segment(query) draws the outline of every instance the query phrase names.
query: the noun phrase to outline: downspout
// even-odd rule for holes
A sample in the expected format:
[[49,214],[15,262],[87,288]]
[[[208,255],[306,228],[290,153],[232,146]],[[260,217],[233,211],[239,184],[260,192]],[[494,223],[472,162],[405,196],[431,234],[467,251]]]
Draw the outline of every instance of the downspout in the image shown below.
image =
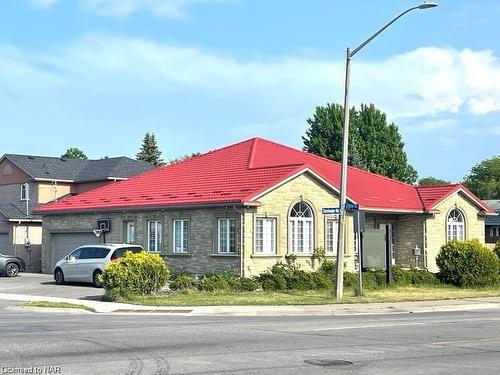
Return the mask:
[[243,239],[244,233],[244,217],[243,212],[239,211],[234,205],[233,208],[234,210],[239,213],[240,217],[240,277],[244,277],[244,237]]
[[21,224],[21,220],[18,220],[18,223],[14,225],[14,229],[13,233],[12,244],[14,252],[14,256],[17,256],[17,242],[16,240],[17,236],[17,232],[18,226],[22,225]]
[[427,269],[427,257],[426,246],[427,242],[426,225],[426,219],[425,217],[423,221],[423,225],[422,242],[423,240],[422,247],[422,258],[423,268],[426,269]]

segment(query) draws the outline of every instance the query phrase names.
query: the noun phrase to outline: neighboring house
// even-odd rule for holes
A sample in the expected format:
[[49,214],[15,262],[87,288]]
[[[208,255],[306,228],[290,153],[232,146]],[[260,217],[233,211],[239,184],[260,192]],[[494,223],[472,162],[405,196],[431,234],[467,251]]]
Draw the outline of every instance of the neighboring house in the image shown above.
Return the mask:
[[41,204],[53,201],[65,196],[74,195],[130,177],[151,169],[151,165],[125,157],[109,158],[98,160],[85,160],[38,156],[10,154],[5,154],[0,160],[0,253],[12,254],[23,258],[26,262],[29,271],[37,272],[41,270],[42,215],[33,214],[33,210]]
[[485,224],[485,242],[494,246],[500,239],[500,200],[484,200],[490,207],[498,214],[494,216],[487,216]]
[[[43,272],[52,272],[54,263],[83,241],[97,241],[92,233],[98,219],[110,218],[111,229],[106,238],[111,242],[124,242],[141,244],[150,251],[160,253],[172,268],[198,274],[214,271],[225,271],[248,276],[263,272],[287,254],[295,254],[301,265],[310,269],[313,250],[323,246],[329,259],[335,257],[337,244],[337,215],[323,215],[322,208],[339,207],[340,163],[259,138],[252,138],[124,181],[41,207],[36,212],[43,215]],[[395,263],[407,268],[416,264],[411,250],[417,246],[424,251],[416,266],[425,266],[436,272],[435,258],[441,246],[449,240],[476,238],[484,242],[484,216],[494,212],[462,185],[418,187],[349,167],[347,189],[348,201],[359,204],[366,214],[367,229],[391,227]],[[354,269],[353,219],[351,215],[347,218],[348,248],[345,256],[347,268]]]

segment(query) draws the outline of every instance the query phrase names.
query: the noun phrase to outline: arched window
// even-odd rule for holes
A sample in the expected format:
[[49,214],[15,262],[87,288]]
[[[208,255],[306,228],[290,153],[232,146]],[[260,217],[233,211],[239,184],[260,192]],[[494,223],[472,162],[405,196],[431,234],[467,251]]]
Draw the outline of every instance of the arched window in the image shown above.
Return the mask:
[[461,241],[465,240],[465,222],[463,213],[457,209],[453,209],[449,214],[447,220],[447,241],[455,240],[459,240]]
[[293,253],[312,253],[313,247],[313,234],[314,222],[312,210],[310,206],[303,202],[297,202],[292,208],[290,214],[289,226],[290,240],[290,251]]

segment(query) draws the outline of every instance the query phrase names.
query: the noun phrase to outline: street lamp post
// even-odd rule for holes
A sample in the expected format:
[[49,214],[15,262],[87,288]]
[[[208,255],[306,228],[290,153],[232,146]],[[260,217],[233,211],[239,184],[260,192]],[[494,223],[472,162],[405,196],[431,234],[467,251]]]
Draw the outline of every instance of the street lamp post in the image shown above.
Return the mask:
[[[345,87],[344,96],[344,114],[343,145],[341,171],[340,194],[340,204],[341,212],[339,221],[338,232],[337,257],[336,274],[336,290],[335,297],[340,300],[343,296],[343,287],[344,255],[346,244],[345,238],[346,218],[346,213],[345,209],[346,199],[347,175],[348,154],[349,118],[349,94],[350,64],[351,58],[371,41],[401,17],[410,12],[417,9],[427,9],[436,7],[439,4],[432,2],[424,2],[422,4],[409,8],[394,18],[365,41],[353,50],[347,47],[346,56]],[[361,267],[361,259],[359,259],[359,264]]]

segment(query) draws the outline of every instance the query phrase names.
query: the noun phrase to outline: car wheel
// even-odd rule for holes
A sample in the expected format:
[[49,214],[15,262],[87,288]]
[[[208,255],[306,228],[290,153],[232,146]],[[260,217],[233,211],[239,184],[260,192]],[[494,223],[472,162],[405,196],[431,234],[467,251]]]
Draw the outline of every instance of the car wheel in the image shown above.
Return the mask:
[[99,270],[95,270],[93,274],[93,285],[97,288],[101,288],[102,286],[102,284],[100,280],[100,276],[102,273],[103,272]]
[[59,268],[57,268],[54,272],[54,277],[56,284],[61,285],[62,283],[63,285],[65,281],[64,279],[64,275],[63,271]]
[[9,263],[6,265],[5,272],[8,277],[13,277],[17,276],[20,270],[19,265],[18,265],[15,263]]

